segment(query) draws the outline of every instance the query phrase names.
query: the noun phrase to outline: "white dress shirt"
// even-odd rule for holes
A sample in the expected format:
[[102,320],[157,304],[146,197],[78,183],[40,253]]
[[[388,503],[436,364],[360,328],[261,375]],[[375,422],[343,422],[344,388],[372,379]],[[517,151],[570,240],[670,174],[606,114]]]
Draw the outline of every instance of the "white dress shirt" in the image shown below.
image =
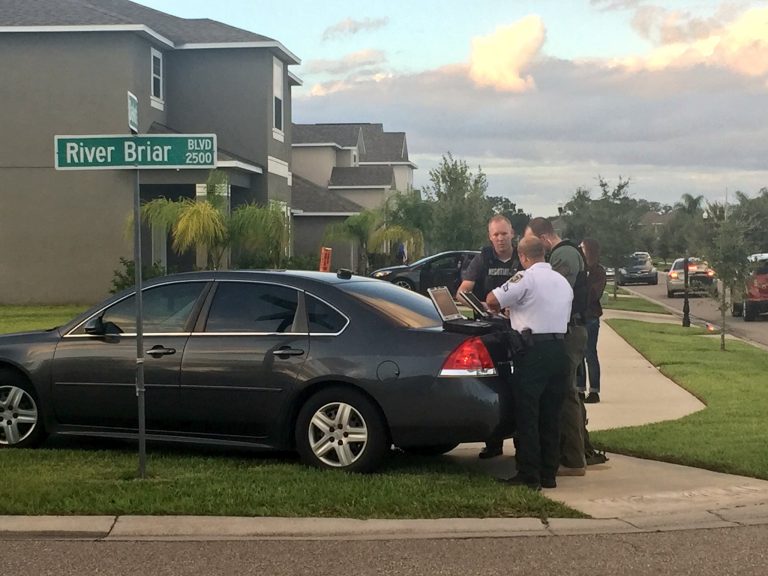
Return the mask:
[[514,330],[521,331],[527,328],[534,334],[554,333],[565,334],[570,317],[573,291],[567,280],[547,263],[537,262],[527,269],[519,272],[504,284],[492,291],[502,309],[509,308],[511,326]]

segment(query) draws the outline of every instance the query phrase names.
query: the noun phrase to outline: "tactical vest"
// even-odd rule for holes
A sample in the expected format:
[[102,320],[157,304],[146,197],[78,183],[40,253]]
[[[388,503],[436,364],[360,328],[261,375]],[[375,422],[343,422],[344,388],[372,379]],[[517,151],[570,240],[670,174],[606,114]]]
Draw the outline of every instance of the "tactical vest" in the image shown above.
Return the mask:
[[570,246],[576,249],[581,259],[581,267],[577,275],[575,283],[573,287],[574,296],[571,309],[571,320],[585,321],[585,315],[588,305],[588,288],[586,264],[586,260],[581,248],[571,241],[566,239],[557,244],[550,252],[549,259],[551,259],[551,255],[561,246]]
[[518,271],[521,267],[516,249],[514,249],[512,257],[509,261],[503,262],[497,258],[496,254],[492,246],[486,246],[481,250],[481,254],[478,257],[482,258],[482,268],[483,276],[476,281],[472,291],[479,300],[484,301],[488,293],[492,290],[502,285]]

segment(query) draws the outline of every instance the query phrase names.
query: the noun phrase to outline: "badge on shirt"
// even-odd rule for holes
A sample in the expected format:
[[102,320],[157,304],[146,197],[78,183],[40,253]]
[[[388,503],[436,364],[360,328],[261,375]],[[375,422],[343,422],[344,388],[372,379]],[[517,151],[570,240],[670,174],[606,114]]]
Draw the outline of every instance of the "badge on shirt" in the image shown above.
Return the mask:
[[513,283],[516,283],[523,279],[524,275],[522,272],[517,272],[509,281]]

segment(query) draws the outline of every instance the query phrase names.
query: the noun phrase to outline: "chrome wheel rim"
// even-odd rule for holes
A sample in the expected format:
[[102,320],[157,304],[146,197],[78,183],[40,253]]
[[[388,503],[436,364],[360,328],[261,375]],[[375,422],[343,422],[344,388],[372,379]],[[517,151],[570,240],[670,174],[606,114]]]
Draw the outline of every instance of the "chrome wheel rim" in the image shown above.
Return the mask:
[[411,286],[409,282],[405,280],[399,280],[395,282],[395,285],[411,290]]
[[0,445],[12,445],[20,443],[32,434],[38,424],[38,412],[36,404],[31,395],[21,388],[13,386],[0,386]]
[[318,409],[311,419],[308,432],[309,444],[314,455],[324,464],[328,466],[341,468],[349,466],[358,460],[364,452],[368,442],[368,429],[364,418],[353,406],[340,402],[333,402],[325,405]]

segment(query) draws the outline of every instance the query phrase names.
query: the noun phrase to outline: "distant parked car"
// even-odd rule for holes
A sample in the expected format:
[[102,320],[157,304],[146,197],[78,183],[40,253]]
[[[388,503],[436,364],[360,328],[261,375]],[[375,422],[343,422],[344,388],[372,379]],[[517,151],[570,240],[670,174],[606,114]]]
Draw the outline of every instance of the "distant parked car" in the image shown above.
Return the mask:
[[[713,289],[717,290],[715,282],[715,271],[710,268],[707,262],[695,257],[690,257],[688,260],[688,287],[689,293],[706,293]],[[679,258],[674,261],[667,274],[666,279],[667,297],[672,298],[678,293],[683,293],[685,290],[685,258]]]
[[759,315],[768,313],[768,253],[758,253],[750,256],[749,259],[752,264],[753,269],[747,280],[745,289],[743,294],[734,294],[734,301],[732,307],[732,316],[743,316],[745,321],[754,321]]
[[464,251],[449,251],[425,257],[411,264],[387,267],[376,270],[370,274],[371,277],[388,281],[400,286],[426,295],[428,288],[439,286],[447,286],[453,295],[456,291],[461,281],[461,271],[465,269],[474,257],[478,255],[479,251],[462,250]]
[[646,252],[636,252],[629,257],[625,263],[616,273],[616,283],[620,286],[628,284],[649,284],[654,285],[658,284],[658,274],[656,269],[653,265],[650,255]]

